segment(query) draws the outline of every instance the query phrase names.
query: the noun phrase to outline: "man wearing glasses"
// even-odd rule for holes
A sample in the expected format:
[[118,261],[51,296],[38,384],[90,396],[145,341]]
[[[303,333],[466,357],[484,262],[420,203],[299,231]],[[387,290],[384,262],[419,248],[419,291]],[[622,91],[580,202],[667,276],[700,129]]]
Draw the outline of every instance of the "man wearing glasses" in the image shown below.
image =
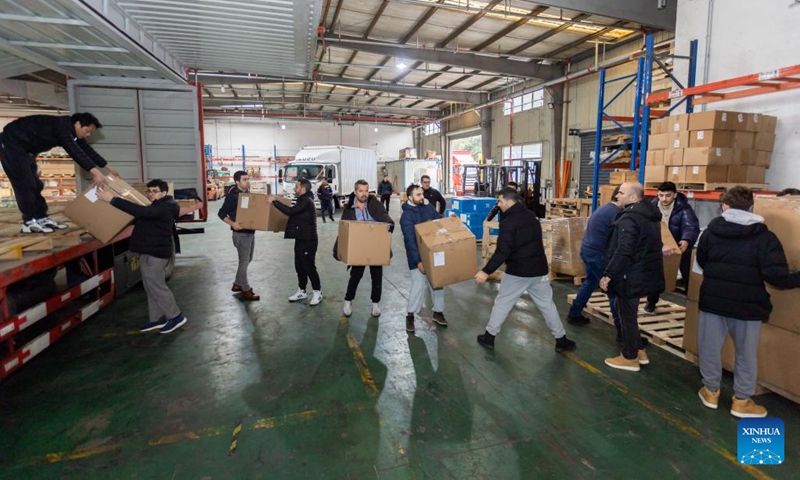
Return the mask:
[[172,235],[174,222],[179,218],[180,207],[168,193],[168,186],[165,181],[156,179],[147,183],[147,194],[151,202],[150,206],[141,206],[116,196],[113,191],[97,187],[98,198],[109,203],[118,209],[136,218],[136,222],[130,238],[130,251],[139,254],[142,274],[142,281],[147,295],[149,314],[149,322],[140,328],[141,332],[156,330],[163,334],[170,333],[185,324],[187,320],[178,306],[172,293],[166,284],[167,268],[173,252],[173,244]]
[[436,189],[431,187],[431,178],[427,175],[423,175],[421,178],[421,184],[423,191],[423,195],[430,205],[432,205],[439,215],[443,216],[446,206],[446,201],[440,192]]

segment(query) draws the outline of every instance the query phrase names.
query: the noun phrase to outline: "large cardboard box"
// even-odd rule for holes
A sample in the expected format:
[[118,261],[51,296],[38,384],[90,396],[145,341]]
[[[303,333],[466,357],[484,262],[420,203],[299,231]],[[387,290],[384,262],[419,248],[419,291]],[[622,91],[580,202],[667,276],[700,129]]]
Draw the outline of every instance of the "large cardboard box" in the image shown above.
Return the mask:
[[670,134],[667,133],[663,134],[651,134],[648,139],[648,150],[665,150],[668,146],[669,138]]
[[[664,165],[669,166],[680,166],[684,164],[684,148],[669,148],[664,151]],[[681,132],[687,134],[689,132]]]
[[728,166],[728,183],[753,183],[760,184],[765,182],[765,167],[747,166]]
[[290,207],[292,202],[287,198],[264,194],[248,193],[240,193],[236,216],[237,221],[243,228],[253,230],[278,232],[285,231],[288,220],[287,216],[271,204],[274,199]]
[[339,228],[337,248],[337,253],[340,260],[347,265],[354,266],[381,266],[390,264],[391,235],[388,229],[390,224],[377,222],[365,222],[345,220],[339,222]]
[[669,118],[658,118],[660,119],[655,119],[651,121],[650,126],[650,133],[654,135],[661,134],[669,133]]
[[749,166],[756,166],[757,160],[757,156],[758,152],[756,150],[748,149],[731,149],[733,152],[733,160],[732,165]]
[[731,130],[746,131],[748,123],[747,114],[740,114],[736,112],[718,111],[709,111],[690,114],[689,119],[689,131],[708,130]]
[[776,235],[781,242],[791,271],[800,271],[800,223],[800,197],[796,196],[772,197],[756,196],[753,212],[764,217],[766,226]]
[[638,182],[639,174],[638,170],[630,171],[632,170],[618,170],[610,172],[609,177],[609,183],[613,185],[620,185],[626,182]]
[[696,260],[696,250],[692,250],[692,265],[687,291],[687,299],[695,302],[699,302],[700,287],[701,287],[703,280],[703,272]]
[[688,300],[686,304],[686,314],[684,324],[683,348],[688,352],[697,355],[698,347],[697,334],[698,336],[698,328],[699,306],[697,301]]
[[[598,206],[604,205],[604,204],[608,203],[613,200],[612,196],[614,191],[616,190],[616,185],[602,185],[599,189],[600,195],[598,201]],[[659,168],[658,166],[654,168]]]
[[728,148],[721,148],[700,147],[696,148],[688,148],[683,151],[683,164],[688,165],[730,165],[735,163],[734,149]]
[[448,217],[419,224],[415,226],[417,240],[424,269],[429,282],[434,288],[438,288],[472,279],[478,271],[476,239],[472,233],[458,218]]
[[645,170],[645,182],[650,183],[654,183],[663,182],[667,180],[667,170],[672,167],[660,166],[647,166]]
[[689,143],[689,148],[708,147],[735,148],[752,149],[755,137],[755,134],[751,132],[745,132],[722,130],[699,130],[691,133]]
[[666,223],[661,222],[661,236],[663,245],[672,248],[673,255],[664,255],[663,260],[664,269],[665,289],[666,292],[671,292],[675,289],[677,281],[677,275],[679,270],[681,255],[678,245],[671,233]]
[[761,132],[757,132],[755,135],[753,149],[758,150],[772,152],[774,148],[776,137],[776,135],[772,133]]
[[581,244],[588,218],[584,217],[575,217],[571,218],[565,218],[551,219],[552,226],[549,232],[550,258],[549,266],[551,271],[573,276],[582,276],[586,274],[584,264],[580,257]]
[[412,159],[417,158],[417,152],[415,148],[407,147],[399,150],[399,159],[411,158]]
[[728,176],[728,166],[685,166],[685,183],[726,183]]
[[75,164],[71,162],[65,162],[43,163],[37,163],[41,176],[49,176],[60,177],[65,176],[70,177],[75,176],[76,170]]
[[690,132],[684,130],[680,131],[674,132],[669,133],[667,149],[680,149],[689,147],[689,142]]
[[671,166],[667,168],[667,176],[666,180],[675,183],[681,183],[685,182],[685,173],[686,168],[679,166]]
[[747,114],[747,122],[748,130],[754,132],[762,132],[772,134],[774,134],[776,129],[777,117],[772,116],[755,113],[756,114]]
[[755,151],[756,155],[754,165],[764,167],[769,168],[771,164],[771,160],[772,152],[762,151]]
[[668,123],[668,133],[681,132],[685,132],[689,130],[690,115],[686,114],[681,114],[677,115],[674,115],[667,117]]
[[[93,236],[104,243],[108,243],[130,224],[135,218],[127,214],[98,198],[96,187],[90,187],[77,196],[63,211],[68,218],[87,230]],[[125,181],[111,175],[106,175],[106,188],[113,191],[116,195],[139,205],[146,206],[150,205],[149,199],[134,189]]]
[[648,150],[646,153],[647,162],[647,166],[655,166],[664,165],[664,150]]

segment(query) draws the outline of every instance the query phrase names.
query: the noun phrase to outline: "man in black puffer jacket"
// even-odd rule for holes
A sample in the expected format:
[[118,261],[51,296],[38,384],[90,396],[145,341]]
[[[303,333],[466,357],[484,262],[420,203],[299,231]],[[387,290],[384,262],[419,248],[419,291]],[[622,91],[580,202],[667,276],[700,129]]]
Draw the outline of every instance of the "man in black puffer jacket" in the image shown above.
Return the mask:
[[548,273],[547,259],[544,251],[541,225],[535,214],[526,209],[518,192],[512,187],[507,187],[501,191],[498,204],[502,213],[496,251],[483,269],[475,275],[476,284],[482,284],[505,262],[506,268],[485,333],[477,337],[478,343],[488,349],[494,349],[494,341],[508,315],[521,296],[525,291],[529,294],[544,318],[547,326],[556,340],[555,351],[560,352],[576,349],[576,344],[567,338],[564,328],[552,298],[553,294]]
[[[384,208],[381,202],[373,195],[369,195],[369,183],[365,180],[358,180],[354,186],[354,191],[349,197],[347,205],[342,213],[341,220],[372,222],[380,222],[388,224],[388,228],[391,233],[394,227],[394,222]],[[350,266],[350,276],[344,300],[343,313],[346,317],[352,316],[352,300],[354,300],[359,283],[365,272],[366,266]],[[373,304],[372,309],[372,316],[377,317],[381,315],[380,303],[382,291],[383,267],[379,265],[369,266],[372,283],[371,298]],[[338,260],[338,236],[333,251],[334,258]]]
[[309,305],[314,306],[320,304],[322,298],[320,278],[315,265],[315,258],[318,245],[316,210],[311,189],[311,183],[306,179],[299,179],[295,184],[294,188],[296,203],[291,208],[274,199],[273,205],[289,217],[286,228],[285,238],[295,240],[294,253],[295,268],[297,273],[299,290],[289,297],[289,302],[296,302],[307,298],[306,288],[309,278],[312,284],[313,294]]
[[607,265],[600,285],[603,290],[616,297],[616,305],[621,324],[623,347],[621,356],[605,359],[605,363],[614,368],[631,371],[640,371],[640,365],[649,363],[638,328],[638,313],[639,299],[644,296],[663,292],[664,288],[662,243],[660,230],[661,214],[656,206],[644,200],[644,191],[642,185],[637,183],[625,183],[620,187],[617,199],[624,209],[616,221],[607,252]]
[[111,190],[98,188],[97,195],[102,201],[110,202],[112,206],[136,218],[135,224],[130,239],[130,251],[139,254],[143,285],[147,296],[150,321],[139,330],[145,332],[158,329],[162,333],[169,333],[185,324],[187,320],[179,308],[172,293],[166,284],[167,269],[173,252],[173,242],[172,238],[174,223],[178,218],[180,209],[173,197],[168,195],[168,183],[158,179],[147,182],[147,193],[152,203],[148,206],[142,206],[116,196]]
[[726,337],[730,333],[735,345],[734,396],[730,413],[739,418],[767,416],[767,410],[754,403],[750,397],[755,393],[757,374],[757,350],[761,323],[768,320],[772,307],[764,282],[779,288],[800,288],[800,273],[790,273],[782,245],[776,236],[763,224],[764,218],[749,211],[753,205],[753,193],[745,187],[735,186],[721,197],[723,215],[712,220],[700,239],[697,252],[697,262],[703,270],[704,278],[700,291],[698,329],[698,361],[704,385],[698,392],[704,406],[717,409],[720,392],[719,388],[722,375],[721,350]]

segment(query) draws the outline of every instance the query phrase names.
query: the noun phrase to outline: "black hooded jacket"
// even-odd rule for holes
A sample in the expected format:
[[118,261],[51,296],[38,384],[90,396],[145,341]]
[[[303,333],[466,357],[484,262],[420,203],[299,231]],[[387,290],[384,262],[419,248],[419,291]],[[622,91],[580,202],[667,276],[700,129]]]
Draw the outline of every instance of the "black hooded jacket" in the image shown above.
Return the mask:
[[295,204],[290,207],[278,202],[277,200],[273,201],[273,205],[285,214],[289,216],[287,223],[285,237],[286,239],[307,240],[318,240],[316,209],[312,192],[307,192],[297,198]]
[[172,258],[173,250],[173,234],[174,222],[178,219],[180,208],[171,195],[154,201],[148,206],[142,206],[119,197],[112,198],[111,205],[136,218],[133,231],[130,238],[130,250],[135,253],[145,254],[164,259]]
[[773,307],[764,285],[764,281],[778,288],[800,288],[800,273],[790,273],[782,245],[776,236],[754,214],[742,211],[733,214],[738,217],[758,219],[739,223],[728,221],[723,215],[714,219],[700,238],[697,253],[697,262],[703,270],[704,278],[700,291],[699,310],[706,312],[742,320],[763,321],[768,319]]
[[526,209],[522,203],[516,203],[502,214],[499,224],[499,233],[496,250],[482,271],[490,275],[504,263],[506,263],[506,274],[521,277],[535,277],[547,275],[548,271],[548,264],[543,245],[542,230],[540,222],[534,213]]
[[613,295],[624,298],[641,297],[651,294],[663,292],[665,288],[661,234],[660,225],[662,216],[658,208],[647,201],[642,200],[626,207],[616,220],[606,256],[607,263],[604,275],[610,278],[608,292]]

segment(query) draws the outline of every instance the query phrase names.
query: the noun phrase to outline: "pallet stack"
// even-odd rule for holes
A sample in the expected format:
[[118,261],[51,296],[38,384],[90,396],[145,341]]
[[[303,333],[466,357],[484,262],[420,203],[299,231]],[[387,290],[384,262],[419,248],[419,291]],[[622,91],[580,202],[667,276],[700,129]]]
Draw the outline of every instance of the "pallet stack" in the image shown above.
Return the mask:
[[711,111],[698,113],[675,115],[653,121],[648,143],[647,164],[645,175],[646,186],[654,187],[665,181],[672,181],[682,189],[713,190],[728,188],[734,185],[744,185],[754,189],[766,189],[765,173],[771,162],[771,155],[775,142],[776,117],[758,114],[722,111]]
[[587,217],[575,217],[573,218],[555,218],[541,221],[543,234],[543,241],[548,262],[550,268],[551,278],[560,274],[574,277],[577,284],[585,275],[585,267],[580,257],[580,248],[587,221]]
[[559,218],[589,217],[591,213],[591,200],[571,198],[557,198],[545,200],[546,210],[546,219]]

